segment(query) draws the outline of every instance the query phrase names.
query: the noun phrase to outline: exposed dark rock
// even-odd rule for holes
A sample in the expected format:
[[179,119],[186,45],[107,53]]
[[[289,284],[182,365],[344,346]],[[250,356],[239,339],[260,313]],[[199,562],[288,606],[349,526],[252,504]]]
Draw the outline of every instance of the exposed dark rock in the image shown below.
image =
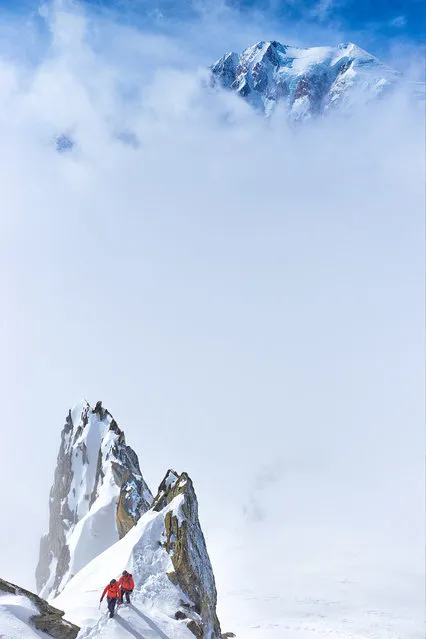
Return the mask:
[[188,613],[188,617],[194,617],[188,623],[188,627],[197,638],[204,638],[204,628],[209,628],[213,633],[212,637],[219,639],[221,634],[219,621],[216,613],[217,595],[214,577],[204,538],[198,518],[198,504],[192,481],[186,473],[179,475],[174,471],[169,470],[159,488],[159,492],[153,503],[153,509],[159,512],[168,506],[177,497],[182,495],[179,514],[172,508],[165,514],[165,537],[164,548],[170,555],[174,570],[168,574],[171,581],[180,587],[183,592],[192,603],[190,610],[195,614]]
[[236,70],[238,61],[238,57],[236,53],[231,53],[224,56],[217,64],[212,67],[212,72],[215,77],[219,80],[221,85],[226,88],[230,88],[236,77]]
[[280,79],[276,84],[271,92],[270,97],[278,102],[279,101],[289,96],[289,89],[287,84],[284,79]]
[[63,619],[64,613],[48,604],[45,600],[39,597],[33,593],[1,579],[0,580],[0,592],[26,596],[35,606],[40,613],[30,618],[30,623],[38,630],[55,639],[75,639],[79,632],[80,628],[69,622]]
[[338,74],[338,75],[342,75],[352,66],[353,60],[349,59],[348,59],[339,67]]
[[204,633],[202,625],[194,620],[190,620],[187,624],[188,629],[194,634],[197,639],[204,639]]
[[305,97],[308,97],[311,107],[312,112],[317,114],[321,109],[323,100],[325,97],[330,87],[330,84],[326,74],[324,72],[323,74],[319,74],[314,78],[305,77],[300,80],[297,86],[295,96],[295,100]]
[[309,82],[307,78],[302,78],[298,83],[296,90],[295,97],[296,100],[306,96],[309,96]]
[[179,620],[183,620],[188,618],[186,614],[182,611],[177,611],[175,614],[175,619]]
[[159,512],[165,508],[170,502],[170,496],[169,491],[170,487],[174,485],[179,477],[178,473],[176,471],[169,469],[166,474],[159,487],[158,492],[152,504],[152,510]]
[[70,494],[73,476],[70,457],[67,450],[69,446],[69,440],[74,428],[70,410],[61,435],[61,442],[54,477],[54,482],[50,494],[50,502],[49,533],[42,538],[40,544],[40,559],[35,572],[37,589],[39,593],[49,579],[51,562],[54,557],[58,562],[56,575],[51,589],[57,588],[61,578],[68,568],[69,562],[69,551],[67,546],[65,533],[74,522],[74,515],[69,508],[67,499]]
[[104,415],[104,410],[102,406],[102,402],[100,399],[96,404],[94,409],[91,411],[95,414],[97,414],[99,415],[101,420],[103,419]]
[[265,67],[259,62],[253,68],[252,74],[253,80],[253,86],[258,92],[262,93],[266,90],[268,83],[268,73]]
[[247,97],[251,92],[250,85],[249,87],[248,83],[244,82],[238,90],[238,93],[243,97]]
[[264,57],[268,59],[272,64],[275,67],[279,66],[279,58],[277,52],[277,43],[275,42],[271,42],[267,48],[265,52]]

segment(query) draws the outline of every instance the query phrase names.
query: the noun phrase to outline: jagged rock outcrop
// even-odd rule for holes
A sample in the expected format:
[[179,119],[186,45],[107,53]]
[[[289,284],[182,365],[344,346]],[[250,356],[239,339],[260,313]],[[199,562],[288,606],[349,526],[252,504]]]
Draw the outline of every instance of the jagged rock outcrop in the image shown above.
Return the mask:
[[120,616],[136,636],[144,636],[148,625],[160,636],[188,639],[195,636],[199,639],[221,639],[221,630],[216,611],[217,595],[213,571],[198,517],[198,503],[191,479],[186,473],[179,474],[170,470],[160,485],[158,492],[151,509],[142,516],[135,527],[122,539],[86,565],[66,586],[54,601],[54,605],[64,609],[68,617],[78,624],[85,626],[85,637],[97,637],[99,630],[99,603],[100,587],[125,569],[132,573],[135,583],[131,606],[120,611]]
[[36,571],[37,588],[42,597],[56,596],[63,588],[69,579],[91,560],[121,538],[125,536],[152,504],[152,495],[143,478],[136,453],[126,444],[124,434],[108,411],[98,401],[94,409],[85,401],[69,411],[62,433],[54,480],[50,495],[50,509],[49,532],[41,541],[39,562]]
[[[179,586],[191,603],[182,605],[182,609],[176,612],[176,618],[187,619],[187,626],[198,639],[215,639],[221,637],[220,624],[216,614],[217,596],[214,576],[205,541],[198,517],[198,504],[192,481],[186,472],[179,475],[174,471],[169,470],[160,486],[152,507],[154,511],[160,512],[166,510],[164,521],[165,530],[163,546],[169,555],[173,566],[173,571],[168,572],[169,579],[175,584]],[[179,500],[179,507],[171,509],[167,507],[172,503]]]
[[[253,106],[268,115],[272,113],[277,105],[281,104],[283,109],[291,119],[299,120],[309,118],[335,108],[349,108],[356,104],[368,102],[381,96],[393,88],[400,86],[403,81],[401,74],[387,67],[376,58],[352,43],[346,43],[333,47],[317,47],[306,49],[284,45],[274,41],[262,41],[240,53],[227,53],[211,67],[212,84],[234,91]],[[420,94],[418,84],[409,87],[413,94]]]
[[[19,630],[19,624],[22,624],[21,634],[25,632],[26,625],[46,635],[55,639],[75,639],[79,632],[80,628],[69,622],[63,619],[64,613],[50,605],[43,599],[31,592],[6,581],[0,579],[0,608],[3,603],[7,607],[7,600],[10,600],[10,594],[13,598],[11,604],[11,611],[16,610],[17,617],[16,622],[10,619],[10,614],[7,620],[3,624],[0,614],[0,637],[8,637],[2,633],[6,631],[6,623],[12,622],[14,631]],[[27,615],[21,617],[19,613],[23,609],[30,614],[26,622]]]
[[104,586],[113,576],[118,577],[125,568],[134,575],[135,587],[131,606],[119,612],[133,632],[144,634],[147,625],[161,636],[171,636],[181,639],[221,639],[221,630],[216,611],[217,593],[213,571],[198,516],[198,503],[192,482],[187,473],[178,474],[170,469],[161,483],[154,499],[142,476],[136,453],[126,444],[124,434],[108,411],[98,401],[93,409],[85,401],[70,411],[63,429],[55,476],[50,498],[50,530],[41,542],[40,560],[37,569],[37,585],[44,597],[49,596],[55,606],[66,611],[67,617],[82,628],[83,636],[97,637],[99,633],[99,597]]

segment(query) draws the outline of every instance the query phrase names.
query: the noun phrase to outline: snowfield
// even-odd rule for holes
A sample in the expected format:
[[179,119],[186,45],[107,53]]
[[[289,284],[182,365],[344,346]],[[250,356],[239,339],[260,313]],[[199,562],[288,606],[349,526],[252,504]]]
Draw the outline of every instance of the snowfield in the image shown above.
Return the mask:
[[[315,538],[308,536],[304,530],[291,526],[280,536],[278,528],[268,527],[270,544],[266,548],[262,543],[266,535],[261,523],[257,530],[240,529],[232,542],[224,537],[210,545],[219,592],[218,613],[223,631],[232,631],[244,639],[424,639],[424,594],[423,551],[420,537],[412,540],[411,552],[401,553],[395,535],[386,542],[378,537],[366,543],[358,529],[346,534],[341,530],[337,538],[329,531],[316,530]],[[216,558],[216,544],[222,555],[230,558],[227,566]],[[260,548],[259,557],[253,557],[252,548]]]
[[32,639],[38,637],[42,637],[46,638],[46,634],[38,631],[33,627],[30,621],[31,617],[38,614],[38,611],[33,603],[26,597],[21,595],[5,594],[0,593],[0,637],[7,639]]

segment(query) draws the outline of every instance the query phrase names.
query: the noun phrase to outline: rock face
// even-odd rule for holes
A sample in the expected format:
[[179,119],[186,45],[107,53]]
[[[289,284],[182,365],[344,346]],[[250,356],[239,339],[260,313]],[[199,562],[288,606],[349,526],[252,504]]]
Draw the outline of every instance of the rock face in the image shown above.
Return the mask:
[[74,623],[84,626],[85,637],[97,637],[99,632],[99,597],[101,589],[113,576],[118,577],[124,568],[132,573],[135,583],[131,606],[120,611],[120,615],[132,630],[135,636],[146,636],[147,625],[156,631],[159,637],[172,637],[176,639],[221,639],[221,630],[216,611],[217,595],[213,571],[198,517],[198,504],[192,482],[186,473],[178,474],[170,469],[161,484],[151,509],[145,513],[127,535],[90,562],[72,578],[54,601],[54,605],[60,607]]
[[[198,639],[215,639],[221,637],[220,624],[216,614],[217,596],[214,576],[205,541],[198,517],[198,504],[192,481],[186,473],[179,475],[170,469],[160,486],[152,507],[154,511],[160,512],[166,510],[164,521],[164,547],[171,559],[173,570],[167,573],[170,580],[182,590],[190,602],[184,609],[176,611],[176,618],[188,618],[187,626]],[[167,508],[175,501],[181,501],[178,508]]]
[[306,49],[284,45],[274,41],[262,41],[240,53],[227,53],[211,67],[213,85],[217,85],[234,91],[254,107],[270,115],[279,103],[291,119],[303,120],[335,108],[346,108],[373,100],[401,83],[402,75],[384,65],[378,59],[351,43],[340,44],[336,47],[318,47]]
[[216,611],[217,594],[214,576],[198,514],[198,504],[192,481],[187,474],[169,470],[161,483],[154,499],[142,476],[136,453],[126,445],[124,435],[109,412],[98,402],[94,409],[84,402],[70,411],[63,429],[54,482],[50,496],[50,530],[41,542],[40,559],[36,574],[38,589],[80,627],[85,637],[97,637],[99,633],[99,597],[104,586],[114,575],[117,579],[125,568],[132,573],[135,583],[131,606],[119,613],[133,632],[145,636],[147,624],[161,636],[172,636],[178,639],[221,639],[221,630]]
[[93,409],[87,402],[82,402],[69,412],[63,429],[53,484],[50,495],[50,510],[49,533],[41,539],[39,563],[36,570],[37,588],[42,597],[54,597],[60,592],[68,581],[86,564],[116,541],[125,536],[152,504],[152,495],[142,476],[136,453],[126,444],[124,435],[111,415],[99,401]]
[[[63,619],[64,613],[51,606],[44,600],[32,593],[15,585],[0,579],[0,608],[4,598],[8,600],[12,599],[12,604],[11,610],[15,609],[20,610],[23,608],[30,613],[27,625],[37,631],[55,639],[75,639],[79,632],[80,628]],[[14,630],[18,630],[17,624],[22,623],[21,634],[25,633],[25,627],[23,619],[20,618],[18,613],[16,622],[12,620]],[[10,617],[3,625],[0,612],[0,631],[6,631],[5,624],[10,621]],[[0,633],[0,636],[7,636]]]

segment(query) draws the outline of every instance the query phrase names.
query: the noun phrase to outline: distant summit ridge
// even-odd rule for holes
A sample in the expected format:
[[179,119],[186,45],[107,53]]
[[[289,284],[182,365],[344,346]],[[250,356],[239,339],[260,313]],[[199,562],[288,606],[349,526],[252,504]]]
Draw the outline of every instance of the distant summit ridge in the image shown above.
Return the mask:
[[279,104],[292,119],[303,120],[336,108],[346,109],[359,104],[364,104],[383,96],[403,82],[402,74],[388,67],[375,57],[352,43],[343,43],[333,47],[323,47],[303,48],[282,44],[274,40],[259,42],[240,53],[228,52],[211,66],[212,84],[234,91],[255,108],[269,116]]

